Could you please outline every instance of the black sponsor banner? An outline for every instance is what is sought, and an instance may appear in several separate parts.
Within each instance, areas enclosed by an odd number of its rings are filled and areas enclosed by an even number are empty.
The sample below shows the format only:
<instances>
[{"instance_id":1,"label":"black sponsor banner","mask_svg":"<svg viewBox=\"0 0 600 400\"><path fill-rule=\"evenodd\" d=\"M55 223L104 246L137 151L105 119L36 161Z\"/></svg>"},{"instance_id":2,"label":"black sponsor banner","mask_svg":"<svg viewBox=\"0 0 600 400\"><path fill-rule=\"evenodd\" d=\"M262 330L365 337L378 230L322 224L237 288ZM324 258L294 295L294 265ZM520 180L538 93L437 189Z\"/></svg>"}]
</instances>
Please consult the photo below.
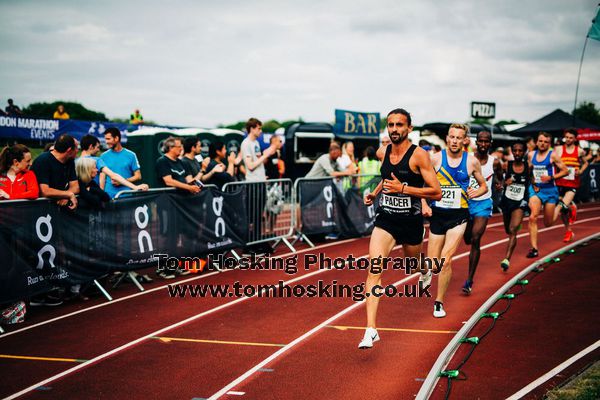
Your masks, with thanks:
<instances>
[{"instance_id":1,"label":"black sponsor banner","mask_svg":"<svg viewBox=\"0 0 600 400\"><path fill-rule=\"evenodd\" d=\"M594 201L596 199L600 198L600 164L591 164L584 172L581 176L580 183L581 181L580 187L576 193L576 201L584 201L582 202Z\"/></svg>"},{"instance_id":2,"label":"black sponsor banner","mask_svg":"<svg viewBox=\"0 0 600 400\"><path fill-rule=\"evenodd\" d=\"M32 201L0 203L0 303L15 301L48 291L54 286L66 286L90 281L113 271L132 270L157 265L159 260L152 255L165 254L172 256L201 256L243 246L245 242L244 234L247 230L244 204L241 193L224 194L217 190L207 189L195 196L172 193L148 194L121 199L110 203L102 210L93 210L80 207L74 212L57 206L53 201Z\"/></svg>"},{"instance_id":3,"label":"black sponsor banner","mask_svg":"<svg viewBox=\"0 0 600 400\"><path fill-rule=\"evenodd\" d=\"M178 235L170 235L171 242L167 247L174 255L186 256L220 252L242 246L246 243L247 238L246 211L243 192L225 193L214 189L202 191L199 195L192 196L177 194L169 196L170 209L175 212L170 213L171 223L171 229L178 231ZM180 225L182 229L173 228ZM193 249L193 254L190 254L190 249Z\"/></svg>"},{"instance_id":4,"label":"black sponsor banner","mask_svg":"<svg viewBox=\"0 0 600 400\"><path fill-rule=\"evenodd\" d=\"M346 212L348 224L347 232L342 231L343 236L358 236L367 235L371 233L374 227L375 215L375 205L365 206L363 198L357 189L353 188L346 192L345 196L346 206Z\"/></svg>"},{"instance_id":5,"label":"black sponsor banner","mask_svg":"<svg viewBox=\"0 0 600 400\"><path fill-rule=\"evenodd\" d=\"M332 179L320 179L318 180L303 180L298 183L298 190L300 191L301 207L302 231L305 234L326 234L338 232L337 219L337 215L339 212L338 199L341 195L337 187Z\"/></svg>"},{"instance_id":6,"label":"black sponsor banner","mask_svg":"<svg viewBox=\"0 0 600 400\"><path fill-rule=\"evenodd\" d=\"M356 188L349 188L343 196L336 181L332 179L324 179L322 180L312 180L300 181L298 190L301 190L301 203L302 233L307 234L320 234L337 233L344 237L355 237L368 234L372 231L374 220L374 207L365 207L362 196Z\"/></svg>"}]
</instances>

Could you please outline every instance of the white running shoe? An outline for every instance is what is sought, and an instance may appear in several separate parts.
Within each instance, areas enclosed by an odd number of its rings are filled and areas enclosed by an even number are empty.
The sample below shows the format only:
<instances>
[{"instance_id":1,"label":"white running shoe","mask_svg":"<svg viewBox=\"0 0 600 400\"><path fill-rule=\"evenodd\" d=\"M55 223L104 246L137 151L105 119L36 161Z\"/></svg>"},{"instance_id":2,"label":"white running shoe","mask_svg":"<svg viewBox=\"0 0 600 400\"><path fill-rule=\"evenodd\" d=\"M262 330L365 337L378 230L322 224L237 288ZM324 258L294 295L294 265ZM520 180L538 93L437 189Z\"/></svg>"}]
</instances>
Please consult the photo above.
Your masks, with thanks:
<instances>
[{"instance_id":1,"label":"white running shoe","mask_svg":"<svg viewBox=\"0 0 600 400\"><path fill-rule=\"evenodd\" d=\"M446 316L446 313L443 307L443 303L436 301L434 303L434 307L433 316L436 318L442 318Z\"/></svg>"},{"instance_id":2,"label":"white running shoe","mask_svg":"<svg viewBox=\"0 0 600 400\"><path fill-rule=\"evenodd\" d=\"M422 272L421 275L419 277L419 282L421 283L421 287L425 287L431 284L432 276L432 271L430 270L428 270L428 272L424 274Z\"/></svg>"},{"instance_id":3,"label":"white running shoe","mask_svg":"<svg viewBox=\"0 0 600 400\"><path fill-rule=\"evenodd\" d=\"M370 327L366 329L364 336L361 342L359 343L358 348L361 349L367 349L372 347L374 342L381 340L376 329Z\"/></svg>"}]
</instances>

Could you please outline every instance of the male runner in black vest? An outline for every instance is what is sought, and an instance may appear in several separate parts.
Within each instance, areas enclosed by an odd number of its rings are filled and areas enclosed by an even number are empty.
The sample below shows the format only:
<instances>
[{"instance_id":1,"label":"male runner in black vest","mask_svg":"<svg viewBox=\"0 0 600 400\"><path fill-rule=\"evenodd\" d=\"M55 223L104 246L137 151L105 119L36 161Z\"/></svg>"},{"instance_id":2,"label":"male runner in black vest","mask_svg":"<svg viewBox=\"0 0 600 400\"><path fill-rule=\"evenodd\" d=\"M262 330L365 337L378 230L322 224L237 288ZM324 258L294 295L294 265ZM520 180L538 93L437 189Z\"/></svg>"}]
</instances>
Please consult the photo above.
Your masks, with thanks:
<instances>
[{"instance_id":1,"label":"male runner in black vest","mask_svg":"<svg viewBox=\"0 0 600 400\"><path fill-rule=\"evenodd\" d=\"M427 152L409 142L408 135L413 129L410 115L405 109L394 109L387 115L387 127L391 141L389 145L380 147L377 153L378 158L383 160L381 170L382 180L373 192L366 195L364 201L366 205L371 205L378 194L382 192L378 205L374 229L371 236L369 251L371 260L387 257L398 242L402 244L405 257L419 257L424 234L423 219L421 212L421 199L441 200L441 189ZM372 266L368 273L365 288L367 316L367 327L363 340L358 344L361 349L371 348L374 341L380 340L376 328L376 314L380 298L372 295L373 287L381 288L381 270L374 270Z\"/></svg>"}]
</instances>

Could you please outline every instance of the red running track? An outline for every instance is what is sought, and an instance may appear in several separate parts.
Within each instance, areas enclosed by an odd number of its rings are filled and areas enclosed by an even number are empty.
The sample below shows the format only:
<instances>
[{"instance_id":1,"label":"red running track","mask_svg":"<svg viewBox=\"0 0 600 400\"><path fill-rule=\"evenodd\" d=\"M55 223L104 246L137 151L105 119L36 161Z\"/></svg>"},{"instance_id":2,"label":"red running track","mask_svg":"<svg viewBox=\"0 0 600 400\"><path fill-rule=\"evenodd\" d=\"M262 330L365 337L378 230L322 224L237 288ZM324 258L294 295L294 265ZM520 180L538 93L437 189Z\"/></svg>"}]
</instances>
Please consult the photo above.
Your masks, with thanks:
<instances>
[{"instance_id":1,"label":"red running track","mask_svg":"<svg viewBox=\"0 0 600 400\"><path fill-rule=\"evenodd\" d=\"M466 275L468 246L461 245L454 267L455 274L446 303L448 316L440 321L431 317L432 299L384 299L381 304L378 323L382 340L369 352L356 349L364 324L364 306L360 305L293 346L283 347L354 304L350 298L248 299L243 300L214 298L172 300L163 289L4 337L0 337L0 354L85 359L98 359L90 364L0 358L0 373L12 379L1 381L0 396L8 396L64 371L71 372L28 393L23 397L58 398L208 398L278 351L287 350L282 355L227 390L226 398L362 398L368 395L374 398L413 398L432 364L453 334L426 331L455 331L497 288L531 261L523 257L528 245L527 237L520 239L510 272L503 274L498 266L505 250L506 241L499 217L494 217L483 241L484 247L473 293L469 298L458 293ZM209 284L230 283L237 280L247 283L263 283L305 277L297 283L314 283L318 280L351 284L362 283L365 277L364 271L337 270L325 271L306 271L300 266L298 275L289 276L280 271L232 271L205 277L199 281ZM589 205L579 213L580 219L574 229L579 238L597 231L600 214L596 205ZM368 247L368 237L324 248L328 256L365 255ZM562 247L562 228L554 227L540 232L541 255ZM154 332L227 303L229 306L158 334L158 336L195 341L163 340L152 338ZM401 271L385 271L383 277L385 284L407 278L413 284L417 278L409 278ZM231 344L223 342L246 342L255 345ZM332 325L352 328L336 329Z\"/></svg>"},{"instance_id":2,"label":"red running track","mask_svg":"<svg viewBox=\"0 0 600 400\"><path fill-rule=\"evenodd\" d=\"M533 272L526 277L530 282L523 293L512 300L510 309L497 321L493 330L481 341L468 361L461 369L469 378L465 381L456 381L452 383L451 398L457 399L484 398L506 398L514 394L527 385L600 339L600 288L591 282L600 282L600 267L596 261L600 255L600 241L594 240L589 245L577 249L575 254L562 255L560 262L549 265L540 273ZM548 389L555 386L569 376L569 372L565 371L557 378L541 386L525 398L542 398ZM595 350L569 369L574 372L600 356L600 350ZM453 370L463 358L471 345L462 345L447 368ZM490 326L491 320L487 319L481 321L468 336L479 336ZM443 398L447 387L446 380L442 380L431 399ZM506 308L506 301L500 301L490 310L500 312ZM518 288L510 292L521 292Z\"/></svg>"}]
</instances>

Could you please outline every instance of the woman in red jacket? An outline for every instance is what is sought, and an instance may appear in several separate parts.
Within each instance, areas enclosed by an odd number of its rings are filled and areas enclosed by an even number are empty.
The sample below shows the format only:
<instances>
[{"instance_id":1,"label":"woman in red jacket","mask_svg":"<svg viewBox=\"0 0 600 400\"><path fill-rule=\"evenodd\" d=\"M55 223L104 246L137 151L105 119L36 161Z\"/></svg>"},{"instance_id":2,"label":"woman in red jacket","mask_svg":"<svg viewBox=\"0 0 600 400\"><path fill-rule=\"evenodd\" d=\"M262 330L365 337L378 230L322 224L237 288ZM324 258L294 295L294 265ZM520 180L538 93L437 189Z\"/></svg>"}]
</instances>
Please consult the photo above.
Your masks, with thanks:
<instances>
[{"instance_id":1,"label":"woman in red jacket","mask_svg":"<svg viewBox=\"0 0 600 400\"><path fill-rule=\"evenodd\" d=\"M39 195L39 186L35 174L29 170L32 163L32 158L30 150L25 146L20 144L16 144L9 147L5 147L0 153L0 200L7 199L13 200L16 199L36 199Z\"/></svg>"}]
</instances>

